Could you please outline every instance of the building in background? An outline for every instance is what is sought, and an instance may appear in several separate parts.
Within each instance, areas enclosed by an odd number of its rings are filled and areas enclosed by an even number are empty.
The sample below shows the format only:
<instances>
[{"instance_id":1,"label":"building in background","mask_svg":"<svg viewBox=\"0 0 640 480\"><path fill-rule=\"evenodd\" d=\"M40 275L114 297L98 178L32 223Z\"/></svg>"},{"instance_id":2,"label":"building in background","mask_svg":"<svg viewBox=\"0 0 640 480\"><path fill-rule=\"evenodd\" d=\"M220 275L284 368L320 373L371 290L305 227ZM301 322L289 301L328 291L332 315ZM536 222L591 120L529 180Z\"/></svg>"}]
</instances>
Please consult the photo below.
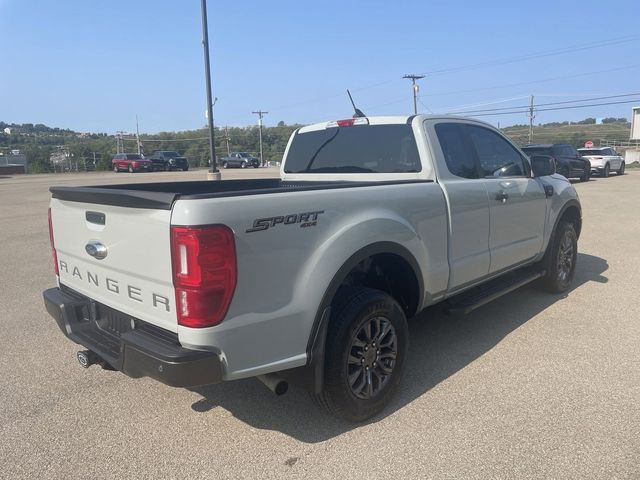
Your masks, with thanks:
<instances>
[{"instance_id":1,"label":"building in background","mask_svg":"<svg viewBox=\"0 0 640 480\"><path fill-rule=\"evenodd\" d=\"M625 162L628 165L636 162L640 162L640 106L632 108L631 128L630 137L629 148L625 150L624 154Z\"/></svg>"},{"instance_id":2,"label":"building in background","mask_svg":"<svg viewBox=\"0 0 640 480\"><path fill-rule=\"evenodd\" d=\"M8 155L0 155L0 175L26 174L28 170L28 163L26 155L19 153L14 153L12 150L12 153Z\"/></svg>"}]
</instances>

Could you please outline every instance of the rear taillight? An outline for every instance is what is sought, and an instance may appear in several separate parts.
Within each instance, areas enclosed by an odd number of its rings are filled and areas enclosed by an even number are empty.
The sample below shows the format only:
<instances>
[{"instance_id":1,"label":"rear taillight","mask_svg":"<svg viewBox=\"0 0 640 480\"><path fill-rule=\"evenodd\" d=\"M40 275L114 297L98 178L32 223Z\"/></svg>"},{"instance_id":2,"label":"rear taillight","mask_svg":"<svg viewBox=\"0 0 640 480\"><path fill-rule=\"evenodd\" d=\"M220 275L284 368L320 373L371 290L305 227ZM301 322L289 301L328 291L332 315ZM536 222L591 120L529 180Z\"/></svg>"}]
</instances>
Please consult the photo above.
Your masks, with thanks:
<instances>
[{"instance_id":1,"label":"rear taillight","mask_svg":"<svg viewBox=\"0 0 640 480\"><path fill-rule=\"evenodd\" d=\"M222 224L212 226L171 226L171 243L173 278L175 290L178 324L186 327L201 328L215 326L222 322L227 312L236 287L236 257L234 236L232 230Z\"/></svg>"},{"instance_id":2,"label":"rear taillight","mask_svg":"<svg viewBox=\"0 0 640 480\"><path fill-rule=\"evenodd\" d=\"M51 207L48 210L48 218L49 234L51 247L52 251L53 261L54 270L56 275L59 276L59 270L57 258L57 253L55 247L53 232L52 220L51 213Z\"/></svg>"}]
</instances>

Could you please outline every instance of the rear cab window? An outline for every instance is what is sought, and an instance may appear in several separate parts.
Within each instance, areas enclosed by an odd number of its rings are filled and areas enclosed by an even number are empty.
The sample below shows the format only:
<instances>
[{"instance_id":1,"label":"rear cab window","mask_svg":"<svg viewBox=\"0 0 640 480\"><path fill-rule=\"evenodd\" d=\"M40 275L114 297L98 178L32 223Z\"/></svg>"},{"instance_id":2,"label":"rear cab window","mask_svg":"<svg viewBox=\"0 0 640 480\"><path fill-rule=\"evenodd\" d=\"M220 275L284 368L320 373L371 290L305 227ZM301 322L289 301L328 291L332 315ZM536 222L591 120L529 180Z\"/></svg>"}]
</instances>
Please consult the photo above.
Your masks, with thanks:
<instances>
[{"instance_id":1,"label":"rear cab window","mask_svg":"<svg viewBox=\"0 0 640 480\"><path fill-rule=\"evenodd\" d=\"M423 171L412 126L406 124L374 124L330 127L296 134L289 148L283 172L292 174L299 173L414 173Z\"/></svg>"}]
</instances>

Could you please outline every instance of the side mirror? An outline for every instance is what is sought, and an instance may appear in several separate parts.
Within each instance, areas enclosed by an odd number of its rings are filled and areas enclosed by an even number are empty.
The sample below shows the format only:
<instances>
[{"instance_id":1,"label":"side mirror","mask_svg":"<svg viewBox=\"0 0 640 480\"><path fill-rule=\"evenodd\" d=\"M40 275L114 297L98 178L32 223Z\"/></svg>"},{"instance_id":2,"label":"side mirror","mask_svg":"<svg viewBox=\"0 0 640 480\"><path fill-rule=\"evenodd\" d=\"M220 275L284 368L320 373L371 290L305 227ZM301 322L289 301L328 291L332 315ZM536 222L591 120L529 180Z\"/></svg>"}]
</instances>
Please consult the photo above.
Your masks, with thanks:
<instances>
[{"instance_id":1,"label":"side mirror","mask_svg":"<svg viewBox=\"0 0 640 480\"><path fill-rule=\"evenodd\" d=\"M531 164L534 177L548 176L556 173L556 166L555 161L552 157L543 155L535 155L531 157Z\"/></svg>"}]
</instances>

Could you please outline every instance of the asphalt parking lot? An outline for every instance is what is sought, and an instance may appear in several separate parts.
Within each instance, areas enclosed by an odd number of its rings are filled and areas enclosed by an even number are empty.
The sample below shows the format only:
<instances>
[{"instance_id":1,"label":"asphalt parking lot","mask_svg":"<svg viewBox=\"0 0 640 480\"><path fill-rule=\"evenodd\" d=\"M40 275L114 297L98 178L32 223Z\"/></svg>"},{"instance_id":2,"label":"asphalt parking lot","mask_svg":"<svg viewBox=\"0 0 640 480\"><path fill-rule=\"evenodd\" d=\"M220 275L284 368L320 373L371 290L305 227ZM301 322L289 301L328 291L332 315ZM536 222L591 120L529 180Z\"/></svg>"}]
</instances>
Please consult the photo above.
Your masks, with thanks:
<instances>
[{"instance_id":1,"label":"asphalt parking lot","mask_svg":"<svg viewBox=\"0 0 640 480\"><path fill-rule=\"evenodd\" d=\"M191 390L174 389L147 379L134 380L116 372L80 368L74 357L78 347L65 339L43 307L41 291L54 285L46 216L50 185L83 185L120 182L202 179L203 171L135 175L107 173L48 175L0 178L0 464L1 478L465 478L640 478L640 171L630 171L628 175L575 184L583 204L584 223L574 287L567 295L553 296L527 286L466 316L446 316L431 311L410 322L411 342L407 371L400 394L383 415L364 425L346 424L319 411L303 391L293 389L283 397L276 397L255 378ZM277 169L223 171L223 178L278 175Z\"/></svg>"}]
</instances>

